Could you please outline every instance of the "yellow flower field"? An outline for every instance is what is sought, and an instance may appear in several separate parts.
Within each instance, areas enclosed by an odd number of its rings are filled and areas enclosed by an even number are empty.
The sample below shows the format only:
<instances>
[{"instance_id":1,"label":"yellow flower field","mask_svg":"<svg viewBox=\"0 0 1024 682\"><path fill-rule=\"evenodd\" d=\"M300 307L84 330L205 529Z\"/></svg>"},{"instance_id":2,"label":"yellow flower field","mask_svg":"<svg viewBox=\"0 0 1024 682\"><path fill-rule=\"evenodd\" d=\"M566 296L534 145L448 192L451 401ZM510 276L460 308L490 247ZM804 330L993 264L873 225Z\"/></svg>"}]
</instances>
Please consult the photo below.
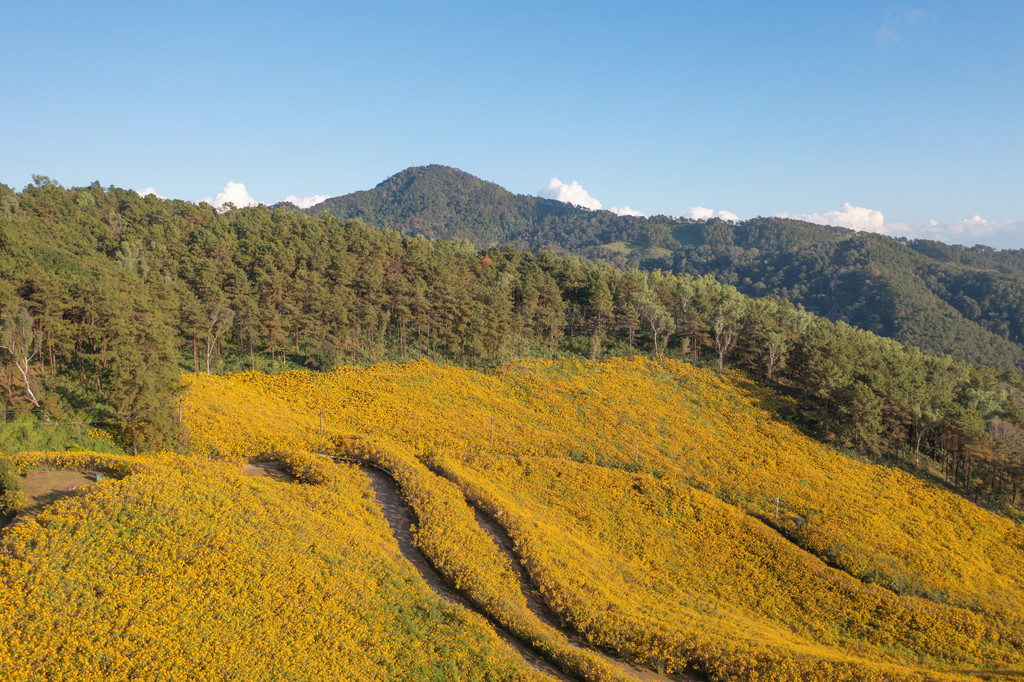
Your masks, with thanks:
<instances>
[{"instance_id":1,"label":"yellow flower field","mask_svg":"<svg viewBox=\"0 0 1024 682\"><path fill-rule=\"evenodd\" d=\"M731 373L723 376L682 363L614 360L602 363L564 360L521 363L487 374L427 363L342 369L328 375L300 372L276 376L192 377L185 407L195 445L226 458L247 458L278 448L347 449L354 438L393 459L424 464L451 480L505 524L552 605L590 639L654 666L671 670L694 666L716 678L931 678L945 671L1024 667L1024 541L1017 525L900 472L847 459L772 416L779 398ZM479 583L505 581L471 545L456 545L464 565L480 567ZM433 485L440 491L448 483L436 474ZM449 518L425 518L443 527Z\"/></svg>"},{"instance_id":2,"label":"yellow flower field","mask_svg":"<svg viewBox=\"0 0 1024 682\"><path fill-rule=\"evenodd\" d=\"M626 679L628 672L598 655L575 648L527 608L510 567L474 519L472 505L482 509L511 535L519 557L558 618L596 645L652 669L671 673L694 670L714 680L972 679L971 671L1024 671L1024 536L1015 524L899 471L847 459L775 416L782 399L734 374L720 375L681 362L526 361L484 373L424 362L278 375L187 376L183 408L189 441L185 452L129 456L91 453L22 453L11 457L17 468L67 467L108 472L110 477L4 531L0 547L0 674L5 679L188 679L231 676L248 679L538 679L478 615L438 600L400 555L362 473L355 466L331 463L317 452L369 461L395 476L417 516L416 542L443 574L489 615L571 675L594 680ZM294 483L241 476L241 464L255 460L281 460Z\"/></svg>"},{"instance_id":3,"label":"yellow flower field","mask_svg":"<svg viewBox=\"0 0 1024 682\"><path fill-rule=\"evenodd\" d=\"M6 530L0 548L0 678L5 680L222 679L269 680L296 679L533 679L541 677L527 670L481 618L437 599L402 559L385 522L369 498L364 474L349 466L321 465L300 453L289 454L291 464L317 478L318 486L240 476L238 466L165 453L137 458L89 453L21 454L14 459L24 468L72 466L100 469L125 477L93 484L82 496L54 504L41 514Z\"/></svg>"}]
</instances>

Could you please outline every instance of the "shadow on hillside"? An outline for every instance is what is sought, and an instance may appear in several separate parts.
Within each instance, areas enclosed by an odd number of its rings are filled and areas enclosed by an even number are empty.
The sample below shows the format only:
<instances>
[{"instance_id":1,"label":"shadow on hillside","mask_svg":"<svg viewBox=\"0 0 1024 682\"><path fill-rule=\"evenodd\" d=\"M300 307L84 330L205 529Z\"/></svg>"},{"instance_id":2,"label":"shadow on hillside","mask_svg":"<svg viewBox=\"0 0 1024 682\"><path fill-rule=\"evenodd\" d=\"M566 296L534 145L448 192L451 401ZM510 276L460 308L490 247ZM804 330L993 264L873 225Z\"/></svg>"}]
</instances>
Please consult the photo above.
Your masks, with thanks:
<instances>
[{"instance_id":1,"label":"shadow on hillside","mask_svg":"<svg viewBox=\"0 0 1024 682\"><path fill-rule=\"evenodd\" d=\"M979 507L1009 518L1014 518L1000 507L982 504L977 498L977 494L959 488L948 482L941 472L930 465L933 461L923 453L918 459L919 463L898 455L874 457L860 454L843 446L814 428L811 415L801 408L801 393L795 389L779 385L768 387L748 377L734 377L735 385L751 397L756 405L772 415L774 419L788 424L804 435L832 449L842 456L859 462L896 469L943 489Z\"/></svg>"}]
</instances>

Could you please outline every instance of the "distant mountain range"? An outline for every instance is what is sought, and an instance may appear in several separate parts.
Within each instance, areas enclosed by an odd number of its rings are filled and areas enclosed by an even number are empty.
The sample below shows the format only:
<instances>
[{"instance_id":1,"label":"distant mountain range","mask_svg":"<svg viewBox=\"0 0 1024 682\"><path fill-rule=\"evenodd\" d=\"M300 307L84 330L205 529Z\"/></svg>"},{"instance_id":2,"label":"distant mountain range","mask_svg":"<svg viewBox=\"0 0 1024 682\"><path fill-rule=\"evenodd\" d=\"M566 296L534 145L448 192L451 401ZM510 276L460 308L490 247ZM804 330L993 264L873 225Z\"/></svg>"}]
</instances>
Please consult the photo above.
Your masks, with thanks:
<instances>
[{"instance_id":1,"label":"distant mountain range","mask_svg":"<svg viewBox=\"0 0 1024 682\"><path fill-rule=\"evenodd\" d=\"M922 348L1001 369L1024 368L1024 250L998 251L985 246L964 247L923 240L908 240L788 219L760 217L732 224L716 219L699 221L661 216L645 218L584 209L550 199L513 194L497 185L450 167L432 165L406 169L368 190L333 198L304 211L312 215L329 213L341 219L359 218L374 226L432 238L463 239L479 249L505 246L576 254L624 268L634 267L712 275L749 295L785 297L815 312Z\"/></svg>"}]
</instances>

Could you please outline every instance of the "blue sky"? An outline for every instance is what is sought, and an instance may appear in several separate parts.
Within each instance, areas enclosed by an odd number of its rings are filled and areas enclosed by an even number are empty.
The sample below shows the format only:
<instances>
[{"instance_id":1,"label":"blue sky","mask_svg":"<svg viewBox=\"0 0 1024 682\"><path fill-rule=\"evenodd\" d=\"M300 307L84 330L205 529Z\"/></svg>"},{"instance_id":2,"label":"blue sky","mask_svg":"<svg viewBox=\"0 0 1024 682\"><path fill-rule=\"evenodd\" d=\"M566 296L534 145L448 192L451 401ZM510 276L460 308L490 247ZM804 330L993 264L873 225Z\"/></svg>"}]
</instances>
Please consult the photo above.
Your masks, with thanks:
<instances>
[{"instance_id":1,"label":"blue sky","mask_svg":"<svg viewBox=\"0 0 1024 682\"><path fill-rule=\"evenodd\" d=\"M334 196L369 187L410 165L438 163L457 167L519 193L541 193L595 206L674 215L788 215L896 234L1024 249L1024 2L603 2L515 3L393 0L359 3L29 3L0 0L0 58L5 66L0 93L0 182L21 189L38 172L70 187L95 181L194 201L221 195L271 203L290 197Z\"/></svg>"}]
</instances>

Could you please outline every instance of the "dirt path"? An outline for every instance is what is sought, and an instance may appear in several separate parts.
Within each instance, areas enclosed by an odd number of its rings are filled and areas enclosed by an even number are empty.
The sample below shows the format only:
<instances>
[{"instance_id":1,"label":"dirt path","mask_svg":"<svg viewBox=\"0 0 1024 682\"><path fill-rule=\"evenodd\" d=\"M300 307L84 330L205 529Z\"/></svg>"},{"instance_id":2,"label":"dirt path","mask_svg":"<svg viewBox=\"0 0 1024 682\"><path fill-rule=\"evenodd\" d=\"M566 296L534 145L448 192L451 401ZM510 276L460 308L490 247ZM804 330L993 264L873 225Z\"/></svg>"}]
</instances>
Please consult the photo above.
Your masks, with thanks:
<instances>
[{"instance_id":1,"label":"dirt path","mask_svg":"<svg viewBox=\"0 0 1024 682\"><path fill-rule=\"evenodd\" d=\"M414 544L410 527L413 522L412 513L402 497L395 481L386 473L374 467L357 462L370 479L377 501L393 532L404 556L417 568L430 588L445 599L481 614L491 622L500 636L515 649L536 669L563 680L568 678L530 648L498 624L488 615L453 590ZM477 509L473 508L476 520L493 541L497 549L507 557L518 580L529 609L543 622L565 635L571 645L579 650L598 655L625 674L645 682L683 680L687 682L703 680L705 678L683 674L670 676L646 669L600 651L578 634L562 625L531 583L528 574L513 550L513 544L505 529Z\"/></svg>"},{"instance_id":2,"label":"dirt path","mask_svg":"<svg viewBox=\"0 0 1024 682\"><path fill-rule=\"evenodd\" d=\"M403 555L418 571L430 588L445 600L462 606L487 618L498 635L510 646L534 669L560 680L571 680L566 675L556 668L483 612L448 586L422 553L414 544L411 529L413 518L393 479L382 471L368 466L361 466L362 471L368 476L375 494L377 503L388 522Z\"/></svg>"},{"instance_id":3,"label":"dirt path","mask_svg":"<svg viewBox=\"0 0 1024 682\"><path fill-rule=\"evenodd\" d=\"M486 531L501 553L507 557L519 581L521 591L526 598L528 607L540 620L563 633L571 645L582 651L587 651L601 657L609 664L617 668L624 673L646 682L679 680L698 681L704 678L687 675L668 675L644 668L604 652L575 632L562 624L554 613L543 600L537 589L530 581L524 566L514 552L512 540L503 527L485 514L478 508L474 507L476 521Z\"/></svg>"}]
</instances>

